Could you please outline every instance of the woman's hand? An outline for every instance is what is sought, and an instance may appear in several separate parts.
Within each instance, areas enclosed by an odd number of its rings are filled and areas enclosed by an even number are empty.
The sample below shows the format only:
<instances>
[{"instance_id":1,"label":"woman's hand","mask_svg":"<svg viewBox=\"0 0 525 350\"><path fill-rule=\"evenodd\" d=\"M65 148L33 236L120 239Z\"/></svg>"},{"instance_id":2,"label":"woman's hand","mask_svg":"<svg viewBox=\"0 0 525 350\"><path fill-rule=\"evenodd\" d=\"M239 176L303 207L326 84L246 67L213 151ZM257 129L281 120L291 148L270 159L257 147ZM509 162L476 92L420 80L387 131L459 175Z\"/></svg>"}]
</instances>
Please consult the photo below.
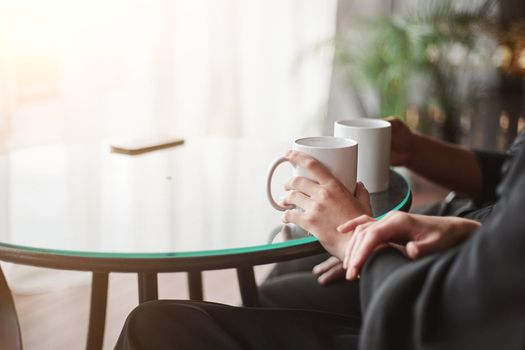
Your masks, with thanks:
<instances>
[{"instance_id":1,"label":"woman's hand","mask_svg":"<svg viewBox=\"0 0 525 350\"><path fill-rule=\"evenodd\" d=\"M337 227L348 220L364 214L371 215L371 209L369 195L363 184L359 183L356 185L355 196L340 183L323 164L306 154L298 151L289 151L286 156L291 163L304 169L311 174L315 181L302 177L294 177L285 185L285 189L289 191L283 202L286 205L293 205L303 210L288 210L283 213L282 219L284 223L293 223L298 225L316 236L328 252L342 260L346 243L350 235L344 235L337 231Z\"/></svg>"},{"instance_id":2,"label":"woman's hand","mask_svg":"<svg viewBox=\"0 0 525 350\"><path fill-rule=\"evenodd\" d=\"M360 270L372 252L388 245L393 241L400 240L408 240L405 249L405 254L412 259L416 259L434 253L446 250L457 245L468 237L473 232L481 226L478 222L458 217L439 217L410 214L396 211L390 213L381 220L377 221L367 216L362 216L349 221L339 227L338 230L343 233L353 232L346 248L343 263L343 267L347 270L346 277L350 280L357 278Z\"/></svg>"},{"instance_id":3,"label":"woman's hand","mask_svg":"<svg viewBox=\"0 0 525 350\"><path fill-rule=\"evenodd\" d=\"M333 256L318 264L313 268L312 272L317 278L318 283L322 285L326 285L341 279L345 277L345 272L342 261L337 258Z\"/></svg>"}]
</instances>

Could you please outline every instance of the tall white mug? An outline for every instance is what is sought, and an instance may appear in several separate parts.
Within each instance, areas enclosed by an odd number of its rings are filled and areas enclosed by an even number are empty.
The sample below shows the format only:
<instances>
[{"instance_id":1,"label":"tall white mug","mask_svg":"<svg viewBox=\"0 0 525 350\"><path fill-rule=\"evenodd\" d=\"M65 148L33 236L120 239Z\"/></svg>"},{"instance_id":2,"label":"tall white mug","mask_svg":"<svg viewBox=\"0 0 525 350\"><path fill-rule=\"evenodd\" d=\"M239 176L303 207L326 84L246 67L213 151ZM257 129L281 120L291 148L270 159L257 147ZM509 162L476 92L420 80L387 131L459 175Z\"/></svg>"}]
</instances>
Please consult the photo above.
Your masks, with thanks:
<instances>
[{"instance_id":1,"label":"tall white mug","mask_svg":"<svg viewBox=\"0 0 525 350\"><path fill-rule=\"evenodd\" d=\"M334 136L339 137L348 138L357 141L359 146L357 172L357 180L363 182L365 186L370 193L382 192L388 189L389 181L389 175L391 132L391 125L388 121L377 119L372 119L360 118L358 119L345 120L335 122L334 129Z\"/></svg>"},{"instance_id":2,"label":"tall white mug","mask_svg":"<svg viewBox=\"0 0 525 350\"><path fill-rule=\"evenodd\" d=\"M320 137L308 137L295 140L293 146L294 150L300 151L308 154L319 161L326 166L339 181L349 190L353 193L356 185L357 167L357 143L350 139L328 136L322 136ZM274 200L271 191L271 186L273 174L276 168L282 163L289 161L284 157L280 157L275 160L270 167L267 179L267 194L271 205L276 209L282 211L294 208L281 205ZM294 175L308 178L315 181L315 179L304 169L292 164L294 167Z\"/></svg>"}]
</instances>

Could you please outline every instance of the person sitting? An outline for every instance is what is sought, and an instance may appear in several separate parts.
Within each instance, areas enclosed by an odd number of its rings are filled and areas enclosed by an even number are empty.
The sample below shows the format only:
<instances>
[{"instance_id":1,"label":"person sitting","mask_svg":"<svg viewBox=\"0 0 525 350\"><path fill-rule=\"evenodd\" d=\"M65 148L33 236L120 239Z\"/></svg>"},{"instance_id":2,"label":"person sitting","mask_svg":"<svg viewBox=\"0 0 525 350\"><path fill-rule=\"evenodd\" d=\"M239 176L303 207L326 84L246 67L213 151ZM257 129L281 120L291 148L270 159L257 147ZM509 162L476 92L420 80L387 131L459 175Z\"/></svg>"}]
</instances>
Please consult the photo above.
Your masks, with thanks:
<instances>
[{"instance_id":1,"label":"person sitting","mask_svg":"<svg viewBox=\"0 0 525 350\"><path fill-rule=\"evenodd\" d=\"M405 166L412 171L452 191L444 201L416 209L415 213L437 216L454 216L467 218L482 222L489 215L496 200L496 188L501 178L503 162L519 147L519 139L507 154L467 149L461 146L449 144L412 132L405 124L395 117L388 117L392 129L391 147L391 166ZM333 312L360 318L359 284L349 283L344 278L345 270L341 261L327 253L276 264L259 289L261 306L309 309ZM369 196L359 185L355 196Z\"/></svg>"},{"instance_id":2,"label":"person sitting","mask_svg":"<svg viewBox=\"0 0 525 350\"><path fill-rule=\"evenodd\" d=\"M297 224L315 235L329 254L341 262L347 279L359 288L361 319L340 312L295 308L249 308L194 301L158 301L142 304L129 315L116 346L117 349L318 349L494 349L503 346L507 349L522 349L525 345L523 334L525 323L525 274L522 269L525 263L525 217L522 213L525 206L525 133L521 132L505 156L500 179L496 191L491 193L492 169L488 173L484 166L496 158L480 156L468 150L417 136L410 141L411 157L425 151L427 155L419 160L424 164L410 165L423 172L432 167L432 161L444 167L436 173L452 189L480 199L494 195L493 202L476 210L474 217L438 216L393 212L380 220L371 219L368 197L362 184L354 197L321 163L303 153L291 151L286 156L291 162L308 170L316 181L296 177L286 187L291 191L284 202L300 207L304 211L285 211L282 221ZM340 307L353 302L353 295L339 301ZM404 241L403 246L394 242Z\"/></svg>"}]
</instances>

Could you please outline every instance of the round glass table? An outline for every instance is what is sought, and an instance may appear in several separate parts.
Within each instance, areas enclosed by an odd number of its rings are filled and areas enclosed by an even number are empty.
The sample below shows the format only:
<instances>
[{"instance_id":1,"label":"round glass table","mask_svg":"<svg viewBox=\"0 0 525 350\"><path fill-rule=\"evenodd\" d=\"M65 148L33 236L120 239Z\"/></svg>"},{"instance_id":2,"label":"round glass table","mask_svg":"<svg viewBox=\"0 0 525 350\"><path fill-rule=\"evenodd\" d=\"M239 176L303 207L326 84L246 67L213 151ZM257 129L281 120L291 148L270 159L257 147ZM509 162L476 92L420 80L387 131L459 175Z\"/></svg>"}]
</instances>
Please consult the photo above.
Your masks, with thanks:
<instances>
[{"instance_id":1,"label":"round glass table","mask_svg":"<svg viewBox=\"0 0 525 350\"><path fill-rule=\"evenodd\" d=\"M217 138L189 139L183 146L134 156L112 153L108 144L57 144L17 150L0 155L0 260L33 266L93 272L88 348L101 348L104 325L109 272L132 272L138 274L140 303L157 298L157 273L187 271L191 299L202 299L201 270L237 268L243 305L256 305L258 301L253 266L296 258L323 252L316 238L303 233L297 228L283 230L280 221L281 214L268 204L265 189L267 168L273 159L291 147L289 142ZM370 195L375 218L393 210L408 210L411 202L410 186L399 173L391 170L389 191ZM0 308L14 312L14 306L4 277L0 269ZM274 193L278 196L292 171L284 166L274 176ZM0 313L0 340L4 329L15 329L19 333L16 316Z\"/></svg>"}]
</instances>

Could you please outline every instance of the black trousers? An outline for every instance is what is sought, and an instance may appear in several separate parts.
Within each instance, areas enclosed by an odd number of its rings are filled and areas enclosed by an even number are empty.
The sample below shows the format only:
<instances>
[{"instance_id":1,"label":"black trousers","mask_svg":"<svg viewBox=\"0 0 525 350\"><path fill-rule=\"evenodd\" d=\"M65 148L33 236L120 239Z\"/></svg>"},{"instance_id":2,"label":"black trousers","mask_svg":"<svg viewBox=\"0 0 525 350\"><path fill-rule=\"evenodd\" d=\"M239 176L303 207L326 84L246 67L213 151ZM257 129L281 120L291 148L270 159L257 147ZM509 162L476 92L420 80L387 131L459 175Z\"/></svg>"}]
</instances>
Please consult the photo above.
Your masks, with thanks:
<instances>
[{"instance_id":1,"label":"black trousers","mask_svg":"<svg viewBox=\"0 0 525 350\"><path fill-rule=\"evenodd\" d=\"M310 257L277 264L259 289L260 301L263 307L300 309L327 312L348 316L356 320L361 320L359 282L349 282L343 279L324 286L319 284L316 278L312 273L312 268L329 257L329 253L325 253Z\"/></svg>"},{"instance_id":2,"label":"black trousers","mask_svg":"<svg viewBox=\"0 0 525 350\"><path fill-rule=\"evenodd\" d=\"M336 314L315 311L265 308L243 308L204 302L166 300L145 303L139 306L129 315L115 349L137 350L188 349L225 349L229 350L244 349L343 349L348 350L357 349L358 341L359 322L351 318Z\"/></svg>"}]
</instances>

